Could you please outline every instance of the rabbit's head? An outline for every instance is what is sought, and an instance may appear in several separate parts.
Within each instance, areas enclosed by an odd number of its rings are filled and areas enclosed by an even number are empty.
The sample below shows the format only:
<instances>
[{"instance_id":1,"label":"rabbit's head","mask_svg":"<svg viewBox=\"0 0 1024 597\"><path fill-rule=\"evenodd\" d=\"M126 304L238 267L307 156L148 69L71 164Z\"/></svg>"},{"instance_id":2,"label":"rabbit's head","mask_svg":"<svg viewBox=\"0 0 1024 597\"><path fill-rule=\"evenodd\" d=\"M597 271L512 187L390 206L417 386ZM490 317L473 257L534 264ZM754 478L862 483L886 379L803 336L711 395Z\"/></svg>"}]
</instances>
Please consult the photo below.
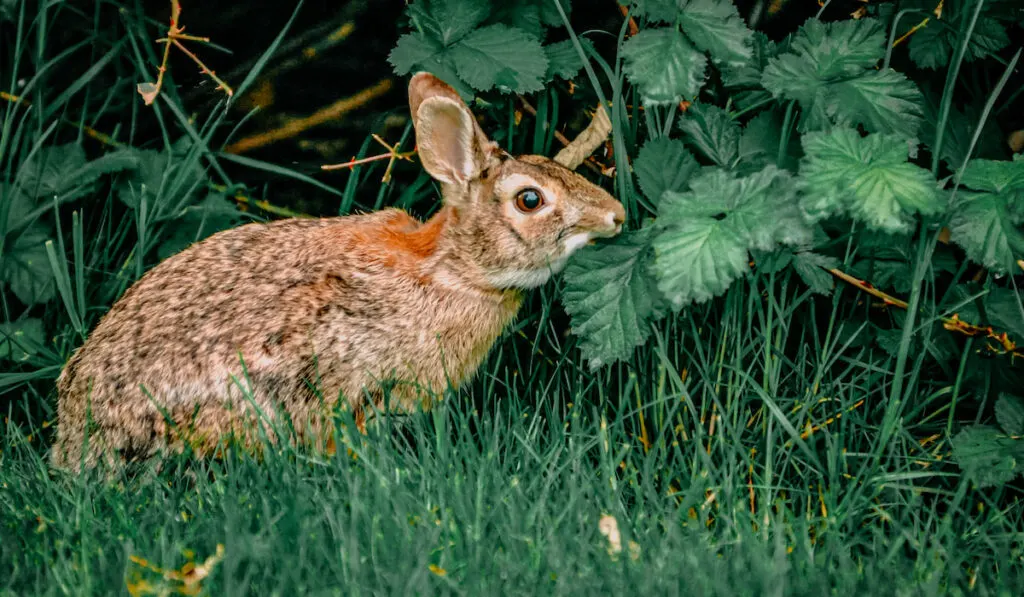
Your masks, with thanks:
<instances>
[{"instance_id":1,"label":"rabbit's head","mask_svg":"<svg viewBox=\"0 0 1024 597\"><path fill-rule=\"evenodd\" d=\"M583 147L575 143L553 160L537 155L514 157L503 151L483 133L467 106L453 89L432 75L420 72L411 79L409 90L410 107L416 132L418 153L424 167L430 175L441 183L443 197L452 222L449 232L463 256L478 267L486 283L495 288L529 288L541 285L562 268L572 253L596 238L613 236L621 232L625 209L611 195L572 170L606 137L610 126L602 109L597 115L604 119L605 129L595 135L592 127L580 137Z\"/></svg>"}]
</instances>

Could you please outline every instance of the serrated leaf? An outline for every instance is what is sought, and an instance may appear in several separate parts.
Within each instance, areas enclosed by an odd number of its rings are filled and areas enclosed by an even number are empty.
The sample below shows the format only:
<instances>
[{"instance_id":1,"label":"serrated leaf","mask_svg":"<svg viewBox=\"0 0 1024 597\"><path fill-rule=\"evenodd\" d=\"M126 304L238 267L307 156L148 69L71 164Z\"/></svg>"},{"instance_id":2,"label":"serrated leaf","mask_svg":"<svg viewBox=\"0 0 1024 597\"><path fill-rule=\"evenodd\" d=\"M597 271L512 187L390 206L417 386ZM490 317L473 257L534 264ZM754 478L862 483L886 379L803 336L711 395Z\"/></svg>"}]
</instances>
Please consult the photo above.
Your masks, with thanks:
<instances>
[{"instance_id":1,"label":"serrated leaf","mask_svg":"<svg viewBox=\"0 0 1024 597\"><path fill-rule=\"evenodd\" d=\"M949 24L930 20L925 26L917 31L911 36L908 48L908 56L918 67L932 69L944 68L949 65L952 56L953 50L949 37L951 33Z\"/></svg>"},{"instance_id":2,"label":"serrated leaf","mask_svg":"<svg viewBox=\"0 0 1024 597\"><path fill-rule=\"evenodd\" d=\"M705 156L721 167L732 168L739 153L740 128L738 124L728 116L727 112L716 106L709 104L693 103L679 121L679 127L687 136L687 141Z\"/></svg>"},{"instance_id":3,"label":"serrated leaf","mask_svg":"<svg viewBox=\"0 0 1024 597\"><path fill-rule=\"evenodd\" d=\"M663 300L648 269L652 257L650 247L651 228L624 233L612 241L583 248L572 259L566 269L563 302L572 320L573 333L581 338L580 345L584 356L593 368L630 357L635 347L648 340L651 322L664 315Z\"/></svg>"},{"instance_id":4,"label":"serrated leaf","mask_svg":"<svg viewBox=\"0 0 1024 597\"><path fill-rule=\"evenodd\" d=\"M6 360L20 362L27 360L33 355L38 353L45 340L42 320L35 318L27 318L18 321L0 324L0 360Z\"/></svg>"},{"instance_id":5,"label":"serrated leaf","mask_svg":"<svg viewBox=\"0 0 1024 597\"><path fill-rule=\"evenodd\" d=\"M982 299L988 323L995 327L997 331L1004 331L1009 333L1019 345L1024 340L1024 315L1021 304L1024 300L1024 296L1020 295L1012 289L996 287L991 289Z\"/></svg>"},{"instance_id":6,"label":"serrated leaf","mask_svg":"<svg viewBox=\"0 0 1024 597\"><path fill-rule=\"evenodd\" d=\"M995 414L997 422L1005 433L1015 436L1024 436L1024 398L1004 393L1000 395L995 405Z\"/></svg>"},{"instance_id":7,"label":"serrated leaf","mask_svg":"<svg viewBox=\"0 0 1024 597\"><path fill-rule=\"evenodd\" d=\"M714 61L734 65L742 65L752 58L751 43L752 31L746 26L734 4L729 0L690 0L683 8L678 18L678 22L684 32L698 49L709 53Z\"/></svg>"},{"instance_id":8,"label":"serrated leaf","mask_svg":"<svg viewBox=\"0 0 1024 597\"><path fill-rule=\"evenodd\" d=\"M73 175L86 165L86 157L84 149L78 144L74 143L43 148L22 165L19 175L21 187L26 194L32 197L52 197L61 193L77 183Z\"/></svg>"},{"instance_id":9,"label":"serrated leaf","mask_svg":"<svg viewBox=\"0 0 1024 597\"><path fill-rule=\"evenodd\" d=\"M479 91L484 91L497 87L518 93L527 93L542 90L548 65L548 60L539 41L523 31L498 24L489 26L473 31L447 52L454 64L460 78Z\"/></svg>"},{"instance_id":10,"label":"serrated leaf","mask_svg":"<svg viewBox=\"0 0 1024 597\"><path fill-rule=\"evenodd\" d=\"M566 17L571 17L572 13L572 4L571 0L535 0L540 7L540 14L542 23L550 27L563 26L563 21L561 15L558 9L555 5L556 1L560 5L565 13Z\"/></svg>"},{"instance_id":11,"label":"serrated leaf","mask_svg":"<svg viewBox=\"0 0 1024 597\"><path fill-rule=\"evenodd\" d=\"M645 196L656 205L665 191L684 191L689 180L700 167L682 141L666 138L660 138L644 143L634 163L634 169Z\"/></svg>"},{"instance_id":12,"label":"serrated leaf","mask_svg":"<svg viewBox=\"0 0 1024 597\"><path fill-rule=\"evenodd\" d=\"M744 128L739 141L739 157L740 167L749 167L753 169L759 169L771 164L776 164L779 149L782 139L782 115L777 111L771 110L760 113L750 120ZM777 164L783 168L792 171L796 171L801 151L797 135L791 135L788 142L782 164Z\"/></svg>"},{"instance_id":13,"label":"serrated leaf","mask_svg":"<svg viewBox=\"0 0 1024 597\"><path fill-rule=\"evenodd\" d=\"M834 287L833 275L826 270L838 267L839 261L832 257L808 251L795 253L793 261L794 270L804 283L814 292L827 295L831 293Z\"/></svg>"},{"instance_id":14,"label":"serrated leaf","mask_svg":"<svg viewBox=\"0 0 1024 597\"><path fill-rule=\"evenodd\" d=\"M396 74L402 75L412 72L419 65L441 52L444 48L439 43L419 33L408 33L400 37L396 45L389 54L388 60L393 66Z\"/></svg>"},{"instance_id":15,"label":"serrated leaf","mask_svg":"<svg viewBox=\"0 0 1024 597\"><path fill-rule=\"evenodd\" d=\"M1007 483L1014 479L1020 471L1015 452L1020 441L1011 439L994 427L983 425L974 425L964 429L952 439L954 454L961 468L968 472L980 487L996 486Z\"/></svg>"},{"instance_id":16,"label":"serrated leaf","mask_svg":"<svg viewBox=\"0 0 1024 597\"><path fill-rule=\"evenodd\" d=\"M938 190L930 172L907 161L907 142L898 136L872 135L863 138L853 129L837 129L829 133L808 133L802 138L805 157L801 160L799 186L804 195L802 203L806 211L816 219L838 214L847 214L875 229L893 233L909 231L911 216L918 213L929 215L938 213L944 209L944 196Z\"/></svg>"},{"instance_id":17,"label":"serrated leaf","mask_svg":"<svg viewBox=\"0 0 1024 597\"><path fill-rule=\"evenodd\" d=\"M870 131L899 133L910 138L916 136L921 120L921 96L916 86L900 74L888 69L877 71L874 67L884 52L884 31L875 19L852 20L826 24L813 19L805 24L793 39L791 50L770 60L762 75L762 85L777 98L798 101L802 108L800 131L830 129L832 124L845 125L862 122Z\"/></svg>"},{"instance_id":18,"label":"serrated leaf","mask_svg":"<svg viewBox=\"0 0 1024 597\"><path fill-rule=\"evenodd\" d=\"M831 87L829 113L836 124L843 126L862 124L868 132L897 134L909 139L917 137L923 118L922 107L923 97L917 86L903 75L890 69L868 72L858 77L834 83Z\"/></svg>"},{"instance_id":19,"label":"serrated leaf","mask_svg":"<svg viewBox=\"0 0 1024 597\"><path fill-rule=\"evenodd\" d=\"M0 261L0 278L24 305L30 305L47 302L55 296L55 285L44 243L51 238L50 231L39 223L28 228L14 239L9 249L5 250Z\"/></svg>"},{"instance_id":20,"label":"serrated leaf","mask_svg":"<svg viewBox=\"0 0 1024 597\"><path fill-rule=\"evenodd\" d=\"M1017 255L1024 253L1024 235L1014 223L1009 204L1011 200L1017 200L1014 195L1004 194L963 192L950 223L951 237L953 241L962 247L971 260L999 273L1020 271L1016 264Z\"/></svg>"},{"instance_id":21,"label":"serrated leaf","mask_svg":"<svg viewBox=\"0 0 1024 597\"><path fill-rule=\"evenodd\" d=\"M983 106L974 104L961 111L955 106L951 106L948 115L944 121L943 143L941 149L941 158L953 172L958 171L966 158L983 111ZM989 118L985 120L972 155L977 158L997 158L1002 156L1005 151L1002 146L1002 134L994 119ZM919 137L933 151L936 138L936 131L940 118L940 97L935 94L925 95L924 108L924 117Z\"/></svg>"},{"instance_id":22,"label":"serrated leaf","mask_svg":"<svg viewBox=\"0 0 1024 597\"><path fill-rule=\"evenodd\" d=\"M656 254L655 267L659 280L659 288L678 309L689 302L704 302L725 291L733 281L747 273L748 247L723 224L711 218L701 218L680 222L658 235L654 242Z\"/></svg>"},{"instance_id":23,"label":"serrated leaf","mask_svg":"<svg viewBox=\"0 0 1024 597\"><path fill-rule=\"evenodd\" d=\"M544 33L544 28L542 24L540 7L535 0L514 0L510 1L495 3L494 9L488 23L498 23L519 29L539 39L543 39Z\"/></svg>"},{"instance_id":24,"label":"serrated leaf","mask_svg":"<svg viewBox=\"0 0 1024 597\"><path fill-rule=\"evenodd\" d=\"M488 17L491 11L491 4L486 0L420 0L408 6L409 15L422 31L444 46L453 45L473 31Z\"/></svg>"},{"instance_id":25,"label":"serrated leaf","mask_svg":"<svg viewBox=\"0 0 1024 597\"><path fill-rule=\"evenodd\" d=\"M777 55L779 51L779 47L762 33L755 31L752 38L751 47L752 54L750 59L739 65L723 64L720 69L723 83L725 87L733 92L734 103L740 108L747 108L765 103L772 98L772 94L765 90L761 83L762 74L767 65L769 60Z\"/></svg>"},{"instance_id":26,"label":"serrated leaf","mask_svg":"<svg viewBox=\"0 0 1024 597\"><path fill-rule=\"evenodd\" d=\"M964 17L970 18L970 9L965 16L963 9L966 4L957 3L948 5L941 20L930 20L925 26L914 33L910 40L908 51L910 57L919 67L931 69L941 69L947 67L959 43L959 35ZM970 62L987 57L1005 48L1009 43L1009 38L1004 27L995 18L983 15L989 10L990 4L983 8L983 14L978 19L968 43L965 61Z\"/></svg>"},{"instance_id":27,"label":"serrated leaf","mask_svg":"<svg viewBox=\"0 0 1024 597\"><path fill-rule=\"evenodd\" d=\"M548 68L544 79L550 79L556 76L566 79L572 79L584 66L583 61L571 40L560 42L543 47L548 61ZM581 44L586 48L593 48L592 42L585 39L580 39Z\"/></svg>"},{"instance_id":28,"label":"serrated leaf","mask_svg":"<svg viewBox=\"0 0 1024 597\"><path fill-rule=\"evenodd\" d=\"M760 172L739 179L723 169L712 169L691 180L689 193L666 192L663 196L659 219L659 231L654 241L655 255L655 270L659 279L659 289L678 307L692 301L699 302L705 301L722 292L738 277L748 272L748 250L770 251L779 245L796 245L811 241L811 232L800 213L790 175L770 165Z\"/></svg>"},{"instance_id":29,"label":"serrated leaf","mask_svg":"<svg viewBox=\"0 0 1024 597\"><path fill-rule=\"evenodd\" d=\"M116 188L119 199L132 209L137 209L144 195L152 218L158 220L176 216L177 209L187 203L190 197L202 187L206 177L202 167L197 160L186 159L188 148L187 139L183 138L168 150L163 151L145 150L137 150L138 166L129 176L120 181Z\"/></svg>"},{"instance_id":30,"label":"serrated leaf","mask_svg":"<svg viewBox=\"0 0 1024 597\"><path fill-rule=\"evenodd\" d=\"M976 190L996 193L1024 191L1024 156L1019 154L1014 156L1013 161L975 159L968 162L961 179L961 185Z\"/></svg>"},{"instance_id":31,"label":"serrated leaf","mask_svg":"<svg viewBox=\"0 0 1024 597\"><path fill-rule=\"evenodd\" d=\"M675 23L677 17L681 9L680 5L687 0L632 0L633 9L632 13L637 16L644 16L650 21L654 21L670 23Z\"/></svg>"},{"instance_id":32,"label":"serrated leaf","mask_svg":"<svg viewBox=\"0 0 1024 597\"><path fill-rule=\"evenodd\" d=\"M625 62L624 69L631 82L638 87L645 104L660 105L675 103L695 96L704 82L707 59L702 53L695 49L682 33L673 27L642 30L623 44L621 52Z\"/></svg>"}]
</instances>

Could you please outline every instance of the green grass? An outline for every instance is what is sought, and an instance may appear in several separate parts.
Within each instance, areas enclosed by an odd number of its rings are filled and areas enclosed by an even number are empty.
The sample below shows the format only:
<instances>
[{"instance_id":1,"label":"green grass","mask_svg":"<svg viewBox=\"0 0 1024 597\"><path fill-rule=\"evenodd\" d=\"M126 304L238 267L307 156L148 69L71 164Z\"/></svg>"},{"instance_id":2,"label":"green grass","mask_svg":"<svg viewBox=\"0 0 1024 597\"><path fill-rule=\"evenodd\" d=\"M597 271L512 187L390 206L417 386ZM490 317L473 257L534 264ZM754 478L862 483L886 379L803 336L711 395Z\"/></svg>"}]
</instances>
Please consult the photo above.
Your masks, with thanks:
<instances>
[{"instance_id":1,"label":"green grass","mask_svg":"<svg viewBox=\"0 0 1024 597\"><path fill-rule=\"evenodd\" d=\"M7 23L0 90L19 91L43 111L0 102L0 183L12 183L32 157L58 144L79 144L92 159L113 149L90 136L85 125L110 135L114 144L164 151L185 136L192 144L158 182L153 200L130 209L118 198L119 178L108 176L39 200L25 226L8 230L6 204L0 213L5 252L32 226L44 226L54 243L41 271L60 280L50 300L26 306L5 285L0 292L0 323L39 319L47 333L22 359L0 361L4 409L0 448L0 595L184 594L190 588L209 595L514 594L825 595L1019 595L1024 587L1024 513L1014 484L979 490L951 459L951 439L963 423L983 419L988 392L1016 365L1007 358L980 359L980 341L956 341L938 325L940 293L918 265L920 314L896 350L886 350L868 322L880 320L899 332L903 319L868 307L854 289L840 286L830 298L811 293L790 274L753 274L716 300L666 319L630 360L591 372L580 356L552 284L532 294L515 328L499 343L470 387L447 397L436 409L359 435L343 416L337 444L348 447L332 458L273 445L259 461L240 453L215 462L173 457L158 470L72 475L50 471L45 458L53 422L53 379L84 333L138 275L156 262L163 242L203 232L190 219L200 198L189 189L235 189L249 167L286 178L330 200L323 213L394 204L429 213L435 193L415 165L399 164L395 184L379 185L384 163L357 169L340 192L309 173L218 153L234 123L221 103L195 116L183 107L172 79L153 108L141 109L133 84L154 78L159 54L151 42L163 27L115 4L101 2L93 14L62 6L25 9ZM500 105L489 112L489 128L511 131L510 148L551 148L551 129L527 120L515 127L511 111ZM217 553L201 582L189 587L147 567L180 571ZM83 24L66 47L51 47L46 31L67 21ZM616 131L616 160L635 153L636 128ZM634 215L642 210L628 177L618 177L618 191ZM613 518L620 534L618 554L601 530ZM542 113L559 98L553 89L537 100ZM616 88L616 105L637 105ZM204 179L187 173L199 163Z\"/></svg>"}]
</instances>

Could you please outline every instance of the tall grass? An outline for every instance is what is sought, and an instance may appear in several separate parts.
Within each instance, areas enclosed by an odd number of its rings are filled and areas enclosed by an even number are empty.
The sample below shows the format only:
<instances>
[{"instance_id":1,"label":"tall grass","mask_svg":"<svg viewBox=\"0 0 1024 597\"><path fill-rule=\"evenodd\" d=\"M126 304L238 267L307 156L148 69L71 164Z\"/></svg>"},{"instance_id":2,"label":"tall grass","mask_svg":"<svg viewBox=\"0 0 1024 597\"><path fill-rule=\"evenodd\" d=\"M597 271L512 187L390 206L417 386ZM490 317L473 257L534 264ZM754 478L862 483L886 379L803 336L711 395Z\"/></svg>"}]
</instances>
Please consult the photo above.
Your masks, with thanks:
<instances>
[{"instance_id":1,"label":"tall grass","mask_svg":"<svg viewBox=\"0 0 1024 597\"><path fill-rule=\"evenodd\" d=\"M157 258L159 244L175 232L176 221L118 203L114 186L103 181L83 197L67 191L33 216L53 229L52 267L61 283L53 301L25 308L1 291L4 322L41 317L48 340L25 360L4 363L0 388L7 392L0 464L0 595L187 594L191 589L213 595L508 594L858 595L1019 594L1024 581L1021 557L1022 511L1012 487L979 492L949 459L954 407L964 371L940 371L920 357L938 343L917 327L894 356L867 335L868 310L841 287L831 298L814 295L785 275L756 273L714 303L692 308L665 322L630 361L592 372L580 358L552 287L540 289L469 387L444 399L434 411L386 421L363 437L342 417L333 458L293 449L286 444L266 447L261 458L235 452L216 462L177 458L130 473L53 474L44 459L53 416L52 378L108 305ZM205 185L236 188L219 150L233 124L223 103L194 117L182 105L172 80L150 111L141 109L133 84L152 79L159 59L150 41L162 28L128 7L100 2L91 14L69 6L20 3L13 22L3 23L5 60L0 89L32 102L0 102L0 181L17 181L21 167L46 147L74 141L96 156L123 145L167 150L180 136L192 140L180 166L161 178L163 193L192 184L187 166L200 163L210 175ZM379 184L383 163L357 169L336 198L341 210L395 204L429 213L434 191L420 179L407 186ZM505 144L527 151L552 147L552 129L510 119L490 124L513 132ZM89 22L79 46L49 46L50 32L65 19ZM244 159L243 166L260 168L313 185L310 173ZM625 114L615 113L617 156L630 155ZM626 176L615 189L634 216L643 210ZM924 281L920 295L926 313L936 313L934 293ZM636 104L612 83L615 106ZM597 63L611 81L622 81L612 65ZM77 71L78 52L98 67ZM540 113L558 108L546 95ZM955 346L967 360L971 343Z\"/></svg>"}]
</instances>

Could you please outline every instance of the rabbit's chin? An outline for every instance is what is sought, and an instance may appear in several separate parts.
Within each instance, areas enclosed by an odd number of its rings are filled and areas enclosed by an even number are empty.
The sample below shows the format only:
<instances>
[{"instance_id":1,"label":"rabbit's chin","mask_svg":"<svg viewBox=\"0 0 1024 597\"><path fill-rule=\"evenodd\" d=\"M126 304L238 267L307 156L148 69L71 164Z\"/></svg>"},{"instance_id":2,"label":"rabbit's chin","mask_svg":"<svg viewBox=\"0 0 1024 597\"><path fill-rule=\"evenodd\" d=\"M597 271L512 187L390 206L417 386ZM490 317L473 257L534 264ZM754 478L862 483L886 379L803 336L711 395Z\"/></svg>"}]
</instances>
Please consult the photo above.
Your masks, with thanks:
<instances>
[{"instance_id":1,"label":"rabbit's chin","mask_svg":"<svg viewBox=\"0 0 1024 597\"><path fill-rule=\"evenodd\" d=\"M505 289L509 288L530 289L541 286L547 282L553 275L558 273L564 268L568 258L563 257L551 262L548 266L528 269L515 269L489 273L487 277L488 282L496 288Z\"/></svg>"}]
</instances>

